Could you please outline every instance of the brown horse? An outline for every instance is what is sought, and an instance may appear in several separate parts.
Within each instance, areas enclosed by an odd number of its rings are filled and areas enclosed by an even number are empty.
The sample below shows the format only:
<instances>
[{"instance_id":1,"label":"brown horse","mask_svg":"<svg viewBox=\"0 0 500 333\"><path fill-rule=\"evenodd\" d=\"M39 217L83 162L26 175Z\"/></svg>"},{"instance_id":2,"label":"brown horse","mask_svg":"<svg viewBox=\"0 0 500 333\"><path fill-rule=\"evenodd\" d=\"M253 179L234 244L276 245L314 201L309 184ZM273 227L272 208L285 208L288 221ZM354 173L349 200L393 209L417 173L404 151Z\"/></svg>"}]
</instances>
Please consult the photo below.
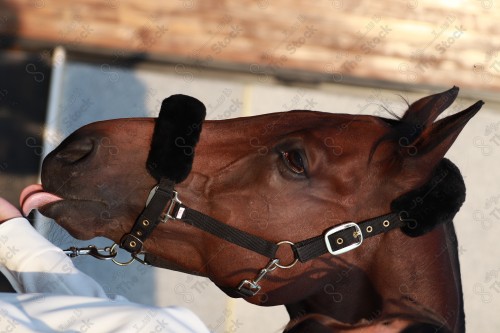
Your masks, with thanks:
<instances>
[{"instance_id":1,"label":"brown horse","mask_svg":"<svg viewBox=\"0 0 500 333\"><path fill-rule=\"evenodd\" d=\"M252 117L217 121L205 121L194 156L192 171L176 188L183 203L224 223L272 243L286 242L278 246L276 256L285 267L298 258L290 245L318 236L348 221L362 221L390 213L393 200L428 183L443 161L443 157L467 122L481 107L482 101L457 114L434 121L455 99L459 90L455 87L449 91L423 98L412 104L400 119L391 119L369 116L301 111L275 113ZM428 327L456 332L464 331L463 302L456 239L452 223L445 223L418 237L411 237L397 229L365 240L361 246L339 255L327 253L310 260L302 260L289 269L273 267L256 278L261 269L269 265L269 258L182 222L171 221L158 226L144 244L144 252L162 260L164 267L209 277L215 284L224 288L237 286L244 280L257 281L263 290L245 300L258 305L286 305L295 329L311 332L322 330L301 317L316 319L340 331L355 328L361 332L367 327L404 328L410 325L421 328L410 332L427 332ZM130 230L157 181L147 170L146 163L155 125L155 119L116 119L94 123L77 130L44 160L42 171L43 192L32 196L25 194L27 205L37 206L43 214L54 219L75 237L81 239L104 236L118 243ZM193 154L192 147L186 147L186 155ZM355 228L353 237L360 237Z\"/></svg>"}]
</instances>

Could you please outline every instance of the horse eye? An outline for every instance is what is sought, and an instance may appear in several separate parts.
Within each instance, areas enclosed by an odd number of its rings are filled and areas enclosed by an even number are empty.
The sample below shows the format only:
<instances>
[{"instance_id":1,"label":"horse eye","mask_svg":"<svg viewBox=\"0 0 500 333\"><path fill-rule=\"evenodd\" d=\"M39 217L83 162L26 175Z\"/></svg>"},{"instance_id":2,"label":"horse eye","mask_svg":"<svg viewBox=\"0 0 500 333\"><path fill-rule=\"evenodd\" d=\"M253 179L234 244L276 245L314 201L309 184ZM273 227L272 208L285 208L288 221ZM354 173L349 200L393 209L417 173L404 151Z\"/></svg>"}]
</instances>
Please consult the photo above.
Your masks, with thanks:
<instances>
[{"instance_id":1,"label":"horse eye","mask_svg":"<svg viewBox=\"0 0 500 333\"><path fill-rule=\"evenodd\" d=\"M305 170L304 161L301 153L297 150L292 150L290 151L285 151L281 152L281 155L284 162L287 167L294 173L298 175L305 175Z\"/></svg>"}]
</instances>

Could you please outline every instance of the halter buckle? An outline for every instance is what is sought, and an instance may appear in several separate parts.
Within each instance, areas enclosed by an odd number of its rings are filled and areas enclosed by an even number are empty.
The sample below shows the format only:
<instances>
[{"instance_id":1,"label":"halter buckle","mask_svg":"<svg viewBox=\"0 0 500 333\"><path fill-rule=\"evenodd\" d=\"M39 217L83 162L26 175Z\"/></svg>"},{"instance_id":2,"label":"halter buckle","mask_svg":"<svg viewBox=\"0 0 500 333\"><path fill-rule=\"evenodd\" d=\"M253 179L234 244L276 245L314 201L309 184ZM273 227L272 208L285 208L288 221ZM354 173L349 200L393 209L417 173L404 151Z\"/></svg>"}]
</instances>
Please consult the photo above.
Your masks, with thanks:
<instances>
[{"instance_id":1,"label":"halter buckle","mask_svg":"<svg viewBox=\"0 0 500 333\"><path fill-rule=\"evenodd\" d=\"M358 247L362 244L363 240L363 236L361 228L355 222L349 222L344 224L337 226L331 229L326 233L324 237L326 246L329 252L333 255L338 255L352 250ZM341 237L336 238L331 236L350 228L354 228L353 234L353 238L358 238L357 242L341 248L337 249L339 247L332 246L330 239L335 239L336 245L342 245L345 239Z\"/></svg>"},{"instance_id":2,"label":"halter buckle","mask_svg":"<svg viewBox=\"0 0 500 333\"><path fill-rule=\"evenodd\" d=\"M182 219L183 213L184 215L185 208L181 206L182 204L178 196L178 192L174 190L173 191L173 197L170 202L168 209L165 212L161 219L161 223L165 223L169 220L177 220Z\"/></svg>"}]
</instances>

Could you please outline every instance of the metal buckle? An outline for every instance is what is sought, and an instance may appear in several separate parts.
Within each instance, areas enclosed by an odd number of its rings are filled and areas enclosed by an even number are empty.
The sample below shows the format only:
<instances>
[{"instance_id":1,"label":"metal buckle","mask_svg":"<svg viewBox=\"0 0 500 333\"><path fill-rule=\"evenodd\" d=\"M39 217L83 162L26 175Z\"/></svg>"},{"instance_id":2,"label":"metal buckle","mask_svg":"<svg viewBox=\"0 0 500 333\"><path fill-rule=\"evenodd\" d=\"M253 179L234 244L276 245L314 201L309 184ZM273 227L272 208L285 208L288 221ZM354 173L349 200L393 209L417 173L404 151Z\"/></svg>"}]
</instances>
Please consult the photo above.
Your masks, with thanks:
<instances>
[{"instance_id":1,"label":"metal buckle","mask_svg":"<svg viewBox=\"0 0 500 333\"><path fill-rule=\"evenodd\" d=\"M173 216L174 210L176 205L180 205L183 203L179 200L178 196L178 192L174 190L173 192L174 196L171 200L168 208L164 214L161 219L161 222L165 223L170 219L176 220L181 219L184 213L185 209L184 207L180 207L178 211L176 212L175 216Z\"/></svg>"},{"instance_id":2,"label":"metal buckle","mask_svg":"<svg viewBox=\"0 0 500 333\"><path fill-rule=\"evenodd\" d=\"M326 246L329 252L333 255L338 255L349 251L354 249L358 247L362 244L363 240L363 235L361 229L357 224L353 222L349 222L335 227L331 229L326 233L324 237ZM354 228L355 230L353 234L355 234L354 238L359 237L358 242L345 247L338 250L334 250L331 245L329 237L332 235L342 231L349 228Z\"/></svg>"},{"instance_id":3,"label":"metal buckle","mask_svg":"<svg viewBox=\"0 0 500 333\"><path fill-rule=\"evenodd\" d=\"M172 215L174 211L176 205L181 205L182 203L179 198L178 196L178 192L174 190L173 189L173 193L174 197L171 200L168 208L165 213L161 216L161 223L165 223L170 219L176 220L181 219L184 213L185 209L184 207L181 207L174 216ZM151 190L149 194L146 203L147 207L155 194L159 186L157 185Z\"/></svg>"}]
</instances>

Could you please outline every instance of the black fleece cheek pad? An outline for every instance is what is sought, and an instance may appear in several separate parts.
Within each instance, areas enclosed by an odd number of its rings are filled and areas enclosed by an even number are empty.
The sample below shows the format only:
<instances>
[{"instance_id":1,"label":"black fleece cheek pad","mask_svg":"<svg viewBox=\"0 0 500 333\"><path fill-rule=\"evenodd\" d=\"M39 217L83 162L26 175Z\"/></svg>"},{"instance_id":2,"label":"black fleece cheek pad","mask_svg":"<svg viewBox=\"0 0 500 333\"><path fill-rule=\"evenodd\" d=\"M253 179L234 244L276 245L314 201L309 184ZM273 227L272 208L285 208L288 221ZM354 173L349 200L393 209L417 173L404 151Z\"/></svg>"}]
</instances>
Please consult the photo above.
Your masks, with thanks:
<instances>
[{"instance_id":1,"label":"black fleece cheek pad","mask_svg":"<svg viewBox=\"0 0 500 333\"><path fill-rule=\"evenodd\" d=\"M451 222L465 200L465 184L459 170L452 162L447 159L443 159L434 172L430 180L423 186L413 191L407 193L394 200L391 204L391 208L393 212L399 213L401 218L408 224L400 229L407 235L413 237L418 237L434 229L438 224Z\"/></svg>"},{"instance_id":2,"label":"black fleece cheek pad","mask_svg":"<svg viewBox=\"0 0 500 333\"><path fill-rule=\"evenodd\" d=\"M162 178L166 178L176 183L180 183L187 177L191 170L194 157L195 148L200 136L203 121L206 115L206 109L203 103L192 97L184 95L173 95L163 100L159 115L156 121L149 154L147 161L147 168L151 175L159 181Z\"/></svg>"}]
</instances>

